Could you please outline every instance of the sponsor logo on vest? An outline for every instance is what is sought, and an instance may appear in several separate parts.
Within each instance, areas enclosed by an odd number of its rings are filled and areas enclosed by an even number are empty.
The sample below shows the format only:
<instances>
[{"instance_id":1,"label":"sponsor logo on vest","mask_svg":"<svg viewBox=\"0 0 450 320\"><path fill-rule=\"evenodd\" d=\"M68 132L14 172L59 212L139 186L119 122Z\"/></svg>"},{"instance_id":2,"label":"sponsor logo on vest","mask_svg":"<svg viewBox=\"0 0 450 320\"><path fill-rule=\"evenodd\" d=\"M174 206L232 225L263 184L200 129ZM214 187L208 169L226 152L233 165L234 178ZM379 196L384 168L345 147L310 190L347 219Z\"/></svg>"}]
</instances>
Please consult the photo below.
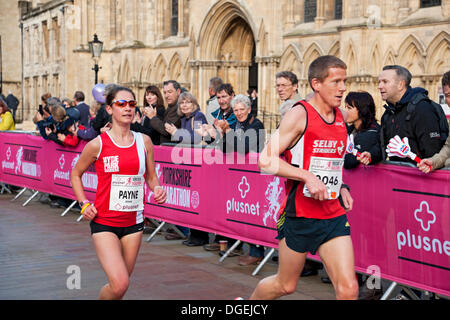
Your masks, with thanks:
<instances>
[{"instance_id":1,"label":"sponsor logo on vest","mask_svg":"<svg viewBox=\"0 0 450 320\"><path fill-rule=\"evenodd\" d=\"M104 168L104 172L106 173L113 172L119 172L119 156L110 156L106 157L103 157Z\"/></svg>"}]
</instances>

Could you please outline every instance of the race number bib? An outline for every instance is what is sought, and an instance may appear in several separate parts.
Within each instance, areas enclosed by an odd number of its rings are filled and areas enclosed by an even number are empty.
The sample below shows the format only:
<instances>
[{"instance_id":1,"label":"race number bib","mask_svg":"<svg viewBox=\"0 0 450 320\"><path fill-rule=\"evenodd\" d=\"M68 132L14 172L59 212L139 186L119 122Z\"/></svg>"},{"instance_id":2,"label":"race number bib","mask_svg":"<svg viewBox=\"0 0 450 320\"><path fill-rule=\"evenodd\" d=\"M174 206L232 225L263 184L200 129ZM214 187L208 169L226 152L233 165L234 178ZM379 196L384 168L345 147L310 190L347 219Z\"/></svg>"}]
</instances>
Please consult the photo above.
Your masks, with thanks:
<instances>
[{"instance_id":1,"label":"race number bib","mask_svg":"<svg viewBox=\"0 0 450 320\"><path fill-rule=\"evenodd\" d=\"M327 188L330 200L338 198L340 194L340 190L342 183L342 168L344 163L344 159L331 158L315 157L311 157L309 171L313 173L320 180L324 183ZM312 197L305 184L303 192L306 197Z\"/></svg>"},{"instance_id":2,"label":"race number bib","mask_svg":"<svg viewBox=\"0 0 450 320\"><path fill-rule=\"evenodd\" d=\"M109 210L128 212L129 211L139 211L144 209L144 177L136 175L124 175L112 174L110 197Z\"/></svg>"}]
</instances>

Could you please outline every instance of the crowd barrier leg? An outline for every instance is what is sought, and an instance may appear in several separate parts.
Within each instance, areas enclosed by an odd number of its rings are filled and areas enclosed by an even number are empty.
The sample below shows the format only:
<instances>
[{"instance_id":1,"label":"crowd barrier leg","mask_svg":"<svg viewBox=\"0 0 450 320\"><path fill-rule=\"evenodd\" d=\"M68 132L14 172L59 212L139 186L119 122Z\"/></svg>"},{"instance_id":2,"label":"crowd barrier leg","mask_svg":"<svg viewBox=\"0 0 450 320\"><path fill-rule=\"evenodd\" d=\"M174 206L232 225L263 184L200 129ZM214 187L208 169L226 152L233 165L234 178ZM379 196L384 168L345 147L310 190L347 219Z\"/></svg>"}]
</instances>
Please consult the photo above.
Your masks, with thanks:
<instances>
[{"instance_id":1,"label":"crowd barrier leg","mask_svg":"<svg viewBox=\"0 0 450 320\"><path fill-rule=\"evenodd\" d=\"M185 236L175 225L171 224L170 223L170 227L173 228L174 231L179 235L184 238Z\"/></svg>"},{"instance_id":2,"label":"crowd barrier leg","mask_svg":"<svg viewBox=\"0 0 450 320\"><path fill-rule=\"evenodd\" d=\"M146 242L150 242L153 238L160 230L165 224L165 222L161 222L161 223L154 231L147 239Z\"/></svg>"},{"instance_id":3,"label":"crowd barrier leg","mask_svg":"<svg viewBox=\"0 0 450 320\"><path fill-rule=\"evenodd\" d=\"M387 300L392 297L396 296L402 291L408 295L410 299L415 300L423 300L417 296L411 289L411 288L401 285L396 282L392 282L388 289L386 291L380 299L381 300ZM423 299L425 300L429 299L431 295L430 293L426 291L422 291L423 295Z\"/></svg>"},{"instance_id":4,"label":"crowd barrier leg","mask_svg":"<svg viewBox=\"0 0 450 320\"><path fill-rule=\"evenodd\" d=\"M13 201L17 199L27 190L28 190L26 187L22 189L11 201Z\"/></svg>"},{"instance_id":5,"label":"crowd barrier leg","mask_svg":"<svg viewBox=\"0 0 450 320\"><path fill-rule=\"evenodd\" d=\"M77 219L77 222L80 222L82 220L83 216L81 213L80 215Z\"/></svg>"},{"instance_id":6,"label":"crowd barrier leg","mask_svg":"<svg viewBox=\"0 0 450 320\"><path fill-rule=\"evenodd\" d=\"M22 206L24 207L36 196L37 196L38 193L39 195L39 191L35 191L24 203Z\"/></svg>"},{"instance_id":7,"label":"crowd barrier leg","mask_svg":"<svg viewBox=\"0 0 450 320\"><path fill-rule=\"evenodd\" d=\"M5 185L7 184L1 183L0 182L1 189L0 194L3 194L5 191L9 193L10 194L12 194L11 190Z\"/></svg>"},{"instance_id":8,"label":"crowd barrier leg","mask_svg":"<svg viewBox=\"0 0 450 320\"><path fill-rule=\"evenodd\" d=\"M220 263L224 261L223 260L239 245L242 242L239 240L237 240L226 252L219 260Z\"/></svg>"},{"instance_id":9,"label":"crowd barrier leg","mask_svg":"<svg viewBox=\"0 0 450 320\"><path fill-rule=\"evenodd\" d=\"M78 201L73 201L70 205L70 206L65 209L61 215L61 216L65 216L69 210L73 208L73 207L77 202Z\"/></svg>"},{"instance_id":10,"label":"crowd barrier leg","mask_svg":"<svg viewBox=\"0 0 450 320\"><path fill-rule=\"evenodd\" d=\"M275 252L275 248L272 248L269 252L260 263L255 269L252 274L252 276L254 276L258 274L260 270L264 265L270 258L273 254Z\"/></svg>"}]
</instances>

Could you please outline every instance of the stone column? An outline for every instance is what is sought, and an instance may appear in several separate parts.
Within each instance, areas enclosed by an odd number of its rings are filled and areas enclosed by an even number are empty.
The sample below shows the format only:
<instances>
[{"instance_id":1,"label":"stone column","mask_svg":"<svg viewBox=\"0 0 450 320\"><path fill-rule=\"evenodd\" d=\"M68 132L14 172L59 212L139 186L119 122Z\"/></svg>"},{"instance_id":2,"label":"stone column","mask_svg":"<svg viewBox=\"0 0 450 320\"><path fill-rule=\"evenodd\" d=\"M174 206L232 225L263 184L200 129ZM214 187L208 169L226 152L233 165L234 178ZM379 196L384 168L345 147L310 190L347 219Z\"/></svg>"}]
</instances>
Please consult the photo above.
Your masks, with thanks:
<instances>
[{"instance_id":1,"label":"stone column","mask_svg":"<svg viewBox=\"0 0 450 320\"><path fill-rule=\"evenodd\" d=\"M325 5L324 0L317 0L316 17L314 20L316 29L320 28L325 22L326 21L325 14Z\"/></svg>"},{"instance_id":2,"label":"stone column","mask_svg":"<svg viewBox=\"0 0 450 320\"><path fill-rule=\"evenodd\" d=\"M183 0L179 0L178 3L178 31L177 36L181 38L185 37L185 15L184 11L185 5L185 1Z\"/></svg>"}]
</instances>

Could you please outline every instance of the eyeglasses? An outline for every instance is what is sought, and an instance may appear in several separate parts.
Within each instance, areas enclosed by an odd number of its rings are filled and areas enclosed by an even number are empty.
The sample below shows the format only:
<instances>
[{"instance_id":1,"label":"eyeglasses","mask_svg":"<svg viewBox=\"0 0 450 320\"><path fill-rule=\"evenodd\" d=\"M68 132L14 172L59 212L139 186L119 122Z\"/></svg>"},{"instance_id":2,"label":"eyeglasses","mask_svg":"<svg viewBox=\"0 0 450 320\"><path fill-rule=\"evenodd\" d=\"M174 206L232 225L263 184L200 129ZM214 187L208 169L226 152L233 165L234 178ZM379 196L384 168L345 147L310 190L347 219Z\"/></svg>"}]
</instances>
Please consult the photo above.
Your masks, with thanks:
<instances>
[{"instance_id":1,"label":"eyeglasses","mask_svg":"<svg viewBox=\"0 0 450 320\"><path fill-rule=\"evenodd\" d=\"M286 89L285 88L292 86L292 84L277 84L276 83L275 88L279 89L278 88Z\"/></svg>"},{"instance_id":2,"label":"eyeglasses","mask_svg":"<svg viewBox=\"0 0 450 320\"><path fill-rule=\"evenodd\" d=\"M114 104L121 108L123 108L127 106L127 105L131 108L135 108L137 106L137 102L134 100L128 100L130 101L124 100L116 100L111 103Z\"/></svg>"}]
</instances>

